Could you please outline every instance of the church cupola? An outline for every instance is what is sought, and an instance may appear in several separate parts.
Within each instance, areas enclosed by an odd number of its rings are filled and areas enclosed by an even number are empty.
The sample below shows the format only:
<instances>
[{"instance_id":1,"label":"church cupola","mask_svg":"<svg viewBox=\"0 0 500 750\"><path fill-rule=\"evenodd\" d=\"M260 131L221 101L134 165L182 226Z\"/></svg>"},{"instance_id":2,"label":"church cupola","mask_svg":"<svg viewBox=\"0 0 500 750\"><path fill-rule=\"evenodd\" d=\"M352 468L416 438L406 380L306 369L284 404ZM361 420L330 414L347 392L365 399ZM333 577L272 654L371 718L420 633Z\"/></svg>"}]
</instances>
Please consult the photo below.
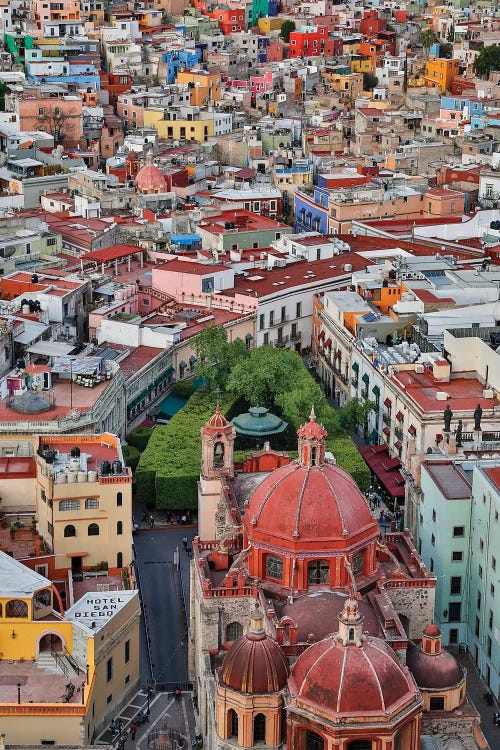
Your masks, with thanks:
<instances>
[{"instance_id":1,"label":"church cupola","mask_svg":"<svg viewBox=\"0 0 500 750\"><path fill-rule=\"evenodd\" d=\"M234 476L233 456L234 442L236 435L235 430L222 413L218 402L215 412L205 425L201 428L202 446L202 464L201 471L203 478L212 479L225 475Z\"/></svg>"},{"instance_id":2,"label":"church cupola","mask_svg":"<svg viewBox=\"0 0 500 750\"><path fill-rule=\"evenodd\" d=\"M309 421L300 427L297 432L298 436L298 443L299 463L303 466L318 466L324 463L326 437L328 433L324 427L316 421L314 407L312 407Z\"/></svg>"},{"instance_id":3,"label":"church cupola","mask_svg":"<svg viewBox=\"0 0 500 750\"><path fill-rule=\"evenodd\" d=\"M362 642L362 632L363 616L359 609L359 605L354 593L351 591L345 602L342 612L338 615L339 625L338 638L344 646L352 644L353 645L360 646Z\"/></svg>"}]
</instances>

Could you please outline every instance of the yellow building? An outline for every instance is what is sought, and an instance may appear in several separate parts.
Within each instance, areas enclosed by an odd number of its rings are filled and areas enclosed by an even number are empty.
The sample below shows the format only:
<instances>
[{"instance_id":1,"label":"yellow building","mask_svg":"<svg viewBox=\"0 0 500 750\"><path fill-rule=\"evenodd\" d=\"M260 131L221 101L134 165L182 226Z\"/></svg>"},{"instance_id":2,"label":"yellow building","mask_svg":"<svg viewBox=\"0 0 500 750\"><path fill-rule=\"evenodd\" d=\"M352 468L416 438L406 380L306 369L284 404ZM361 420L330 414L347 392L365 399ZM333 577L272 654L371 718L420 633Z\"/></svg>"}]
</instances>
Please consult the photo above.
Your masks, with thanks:
<instances>
[{"instance_id":1,"label":"yellow building","mask_svg":"<svg viewBox=\"0 0 500 750\"><path fill-rule=\"evenodd\" d=\"M352 73L373 73L374 68L372 59L370 56L360 55L355 55L351 57L350 64L350 69Z\"/></svg>"},{"instance_id":2,"label":"yellow building","mask_svg":"<svg viewBox=\"0 0 500 750\"><path fill-rule=\"evenodd\" d=\"M272 31L280 30L284 19L279 17L262 17L264 18L259 18L257 23L260 34L267 34Z\"/></svg>"},{"instance_id":3,"label":"yellow building","mask_svg":"<svg viewBox=\"0 0 500 750\"><path fill-rule=\"evenodd\" d=\"M79 576L86 570L105 562L111 575L130 565L132 550L132 473L123 463L119 438L114 435L106 433L100 435L84 435L42 436L36 440L36 506L37 528L47 547L54 554L54 570L58 572L70 570L74 576Z\"/></svg>"},{"instance_id":4,"label":"yellow building","mask_svg":"<svg viewBox=\"0 0 500 750\"><path fill-rule=\"evenodd\" d=\"M453 79L459 75L459 60L451 59L436 58L432 60L428 60L425 65L425 74L424 78L426 86L431 87L439 87L442 93L450 89Z\"/></svg>"},{"instance_id":5,"label":"yellow building","mask_svg":"<svg viewBox=\"0 0 500 750\"><path fill-rule=\"evenodd\" d=\"M88 745L136 690L139 680L139 637L140 607L137 591L107 591L85 594L66 613L56 589L48 579L4 553L0 553L0 725L7 745Z\"/></svg>"},{"instance_id":6,"label":"yellow building","mask_svg":"<svg viewBox=\"0 0 500 750\"><path fill-rule=\"evenodd\" d=\"M221 78L220 74L210 73L203 70L186 70L178 72L176 80L176 84L186 84L190 87L191 95L191 104L194 106L201 106L220 101L221 97Z\"/></svg>"},{"instance_id":7,"label":"yellow building","mask_svg":"<svg viewBox=\"0 0 500 750\"><path fill-rule=\"evenodd\" d=\"M363 90L363 75L359 73L341 74L336 71L334 67L331 68L327 66L321 71L322 81L328 92L337 92L342 100L353 100L360 96Z\"/></svg>"},{"instance_id":8,"label":"yellow building","mask_svg":"<svg viewBox=\"0 0 500 750\"><path fill-rule=\"evenodd\" d=\"M157 128L159 141L171 138L176 140L183 139L205 142L210 137L214 135L214 121L212 113L204 113L196 112L192 113L187 113L185 117L181 117L181 112L169 111L159 107L149 107L144 110L144 126Z\"/></svg>"}]
</instances>

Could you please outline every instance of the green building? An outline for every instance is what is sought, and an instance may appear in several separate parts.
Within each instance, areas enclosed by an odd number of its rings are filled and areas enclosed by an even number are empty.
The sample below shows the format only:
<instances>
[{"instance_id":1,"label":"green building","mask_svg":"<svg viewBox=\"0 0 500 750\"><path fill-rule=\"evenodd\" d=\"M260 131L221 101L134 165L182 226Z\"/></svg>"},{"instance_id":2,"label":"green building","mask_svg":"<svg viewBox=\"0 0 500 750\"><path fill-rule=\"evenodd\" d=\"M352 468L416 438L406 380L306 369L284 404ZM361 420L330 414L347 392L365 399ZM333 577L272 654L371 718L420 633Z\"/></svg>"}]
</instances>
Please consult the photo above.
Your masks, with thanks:
<instances>
[{"instance_id":1,"label":"green building","mask_svg":"<svg viewBox=\"0 0 500 750\"><path fill-rule=\"evenodd\" d=\"M33 37L24 33L14 34L16 33L4 33L4 44L5 48L12 56L13 63L25 65L26 51L33 48Z\"/></svg>"}]
</instances>

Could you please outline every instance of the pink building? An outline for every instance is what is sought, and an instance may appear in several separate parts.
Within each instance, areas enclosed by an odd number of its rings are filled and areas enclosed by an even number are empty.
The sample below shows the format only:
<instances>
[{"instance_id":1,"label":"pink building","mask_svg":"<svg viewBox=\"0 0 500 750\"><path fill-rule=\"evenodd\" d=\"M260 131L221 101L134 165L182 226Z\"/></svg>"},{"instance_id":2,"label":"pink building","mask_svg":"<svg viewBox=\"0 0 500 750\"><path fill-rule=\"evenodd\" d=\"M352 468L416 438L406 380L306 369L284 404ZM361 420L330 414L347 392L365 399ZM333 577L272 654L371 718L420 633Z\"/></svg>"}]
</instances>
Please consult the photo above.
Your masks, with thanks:
<instances>
[{"instance_id":1,"label":"pink building","mask_svg":"<svg viewBox=\"0 0 500 750\"><path fill-rule=\"evenodd\" d=\"M75 148L79 146L82 138L82 101L80 97L73 95L68 95L57 97L50 97L27 93L17 99L17 107L21 131L32 131L43 130L53 135L55 144L61 144L66 148Z\"/></svg>"},{"instance_id":2,"label":"pink building","mask_svg":"<svg viewBox=\"0 0 500 750\"><path fill-rule=\"evenodd\" d=\"M435 187L430 189L425 193L424 198L426 213L433 215L445 216L464 213L466 196L463 192L443 187Z\"/></svg>"}]
</instances>

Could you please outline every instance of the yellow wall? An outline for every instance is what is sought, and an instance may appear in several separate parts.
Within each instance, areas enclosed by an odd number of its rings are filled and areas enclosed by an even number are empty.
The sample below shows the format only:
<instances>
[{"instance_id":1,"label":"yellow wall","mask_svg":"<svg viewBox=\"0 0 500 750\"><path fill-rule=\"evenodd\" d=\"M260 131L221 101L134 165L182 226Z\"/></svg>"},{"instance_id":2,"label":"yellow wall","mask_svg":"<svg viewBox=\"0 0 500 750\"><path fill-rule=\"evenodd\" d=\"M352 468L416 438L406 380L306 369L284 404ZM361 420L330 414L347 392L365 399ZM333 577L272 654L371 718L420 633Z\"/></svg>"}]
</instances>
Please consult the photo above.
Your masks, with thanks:
<instances>
[{"instance_id":1,"label":"yellow wall","mask_svg":"<svg viewBox=\"0 0 500 750\"><path fill-rule=\"evenodd\" d=\"M350 70L354 73L358 73L373 72L373 62L372 58L367 56L362 58L358 57L351 60Z\"/></svg>"},{"instance_id":2,"label":"yellow wall","mask_svg":"<svg viewBox=\"0 0 500 750\"><path fill-rule=\"evenodd\" d=\"M71 652L73 643L72 630L72 624L69 622L37 620L31 621L31 606L27 618L5 618L5 603L14 597L0 599L4 616L0 620L0 659L31 660L38 657L38 641L44 635L51 632L61 635L68 651ZM13 631L17 637L12 637ZM29 599L22 600L30 603Z\"/></svg>"},{"instance_id":3,"label":"yellow wall","mask_svg":"<svg viewBox=\"0 0 500 750\"><path fill-rule=\"evenodd\" d=\"M164 120L164 108L148 108L144 110L144 127L157 127L159 140L163 140L170 137L176 140L182 138L203 142L214 134L214 124L213 119L189 121L187 120Z\"/></svg>"},{"instance_id":4,"label":"yellow wall","mask_svg":"<svg viewBox=\"0 0 500 750\"><path fill-rule=\"evenodd\" d=\"M5 734L8 745L40 745L41 740L54 740L56 745L83 745L82 741L84 717L80 715L71 715L67 714L56 715L40 715L14 714L1 716L1 732ZM65 704L57 704L54 708L61 708Z\"/></svg>"},{"instance_id":5,"label":"yellow wall","mask_svg":"<svg viewBox=\"0 0 500 750\"><path fill-rule=\"evenodd\" d=\"M274 30L280 30L284 19L277 17L272 17L268 18L258 18L258 26L259 30L262 34L266 34Z\"/></svg>"},{"instance_id":6,"label":"yellow wall","mask_svg":"<svg viewBox=\"0 0 500 750\"><path fill-rule=\"evenodd\" d=\"M433 60L428 60L425 65L425 77L427 86L436 86L443 92L449 90L452 81L459 73L459 61L438 58Z\"/></svg>"}]
</instances>

